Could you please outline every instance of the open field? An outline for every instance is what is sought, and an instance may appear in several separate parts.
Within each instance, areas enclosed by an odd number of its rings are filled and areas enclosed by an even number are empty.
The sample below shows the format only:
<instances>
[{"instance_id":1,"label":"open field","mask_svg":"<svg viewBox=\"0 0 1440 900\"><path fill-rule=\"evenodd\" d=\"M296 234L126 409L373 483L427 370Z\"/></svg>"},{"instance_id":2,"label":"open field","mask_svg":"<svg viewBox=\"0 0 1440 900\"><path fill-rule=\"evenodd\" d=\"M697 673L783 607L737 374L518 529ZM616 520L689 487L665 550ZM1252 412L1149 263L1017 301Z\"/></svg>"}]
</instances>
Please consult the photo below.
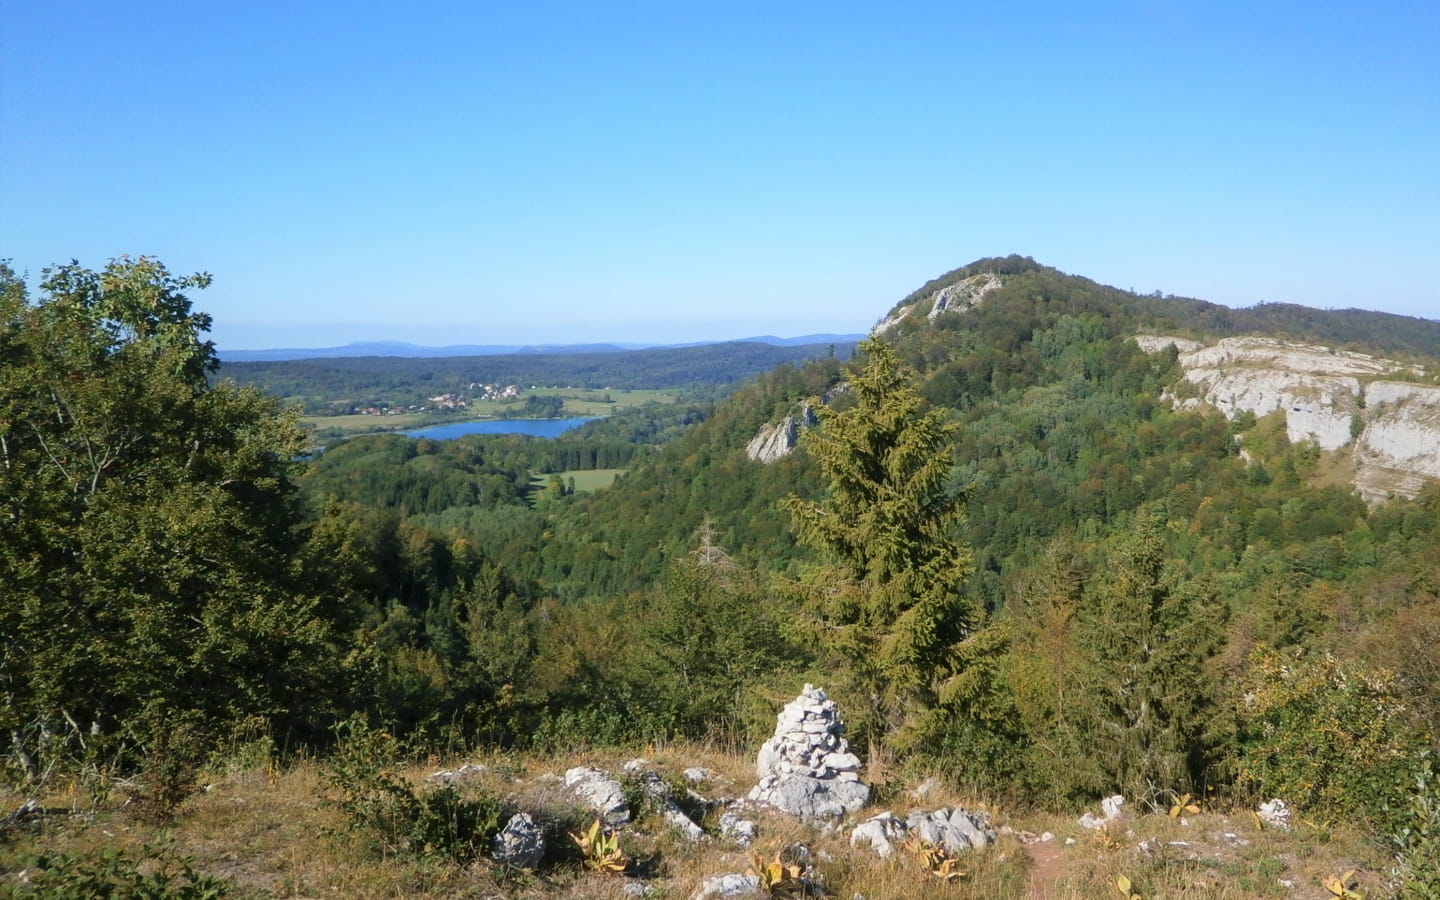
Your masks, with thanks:
<instances>
[{"instance_id":1,"label":"open field","mask_svg":"<svg viewBox=\"0 0 1440 900\"><path fill-rule=\"evenodd\" d=\"M679 392L664 390L596 390L573 388L538 388L526 391L524 395L549 396L559 396L565 399L565 413L580 416L600 416L652 403L667 404L676 402L680 396Z\"/></svg>"},{"instance_id":2,"label":"open field","mask_svg":"<svg viewBox=\"0 0 1440 900\"><path fill-rule=\"evenodd\" d=\"M563 410L564 416L606 416L622 410L654 403L667 404L676 402L681 396L680 392L665 390L593 390L578 388L547 388L524 389L520 397L503 400L473 400L466 411L446 414L425 412L380 416L355 414L332 416L303 416L300 423L322 435L353 434L409 429L453 422L490 419L519 418L527 396L560 396L565 402Z\"/></svg>"},{"instance_id":3,"label":"open field","mask_svg":"<svg viewBox=\"0 0 1440 900\"><path fill-rule=\"evenodd\" d=\"M302 426L320 431L332 429L345 432L362 433L373 431L410 429L433 423L434 417L423 413L409 413L390 416L361 415L361 414L333 416L305 416L300 419Z\"/></svg>"},{"instance_id":4,"label":"open field","mask_svg":"<svg viewBox=\"0 0 1440 900\"><path fill-rule=\"evenodd\" d=\"M569 470L556 473L567 486L572 478L574 481L574 490L578 493L582 493L610 487L618 476L624 473L627 469L610 468L606 469ZM548 484L552 476L547 474L532 478L531 485L536 490L543 490Z\"/></svg>"},{"instance_id":5,"label":"open field","mask_svg":"<svg viewBox=\"0 0 1440 900\"><path fill-rule=\"evenodd\" d=\"M376 763L374 770L423 799L446 783L427 776L470 762L484 767L450 781L463 799L499 802L503 821L514 811L526 811L546 833L545 859L533 870L510 869L488 861L489 841L455 858L428 844L403 846L385 840L384 819L356 819L384 800L355 791L353 782L327 763L306 759L286 766L251 757L243 763L218 762L200 774L203 790L186 800L170 823L144 819L125 801L122 783L52 781L21 793L0 793L0 813L9 813L32 795L44 811L0 839L0 895L24 898L51 876L33 867L33 857L64 852L94 867L100 852L117 851L152 872L158 859L190 858L195 872L229 882L228 897L464 898L689 898L707 877L760 870L786 847L808 847L807 876L829 897L1057 900L1118 896L1115 882L1123 876L1139 897L1235 900L1327 896L1323 881L1351 870L1357 896L1384 897L1388 878L1386 858L1350 832L1300 824L1290 833L1260 827L1245 809L1206 811L1180 818L1146 810L1130 811L1108 828L1088 832L1075 822L1079 811L1058 815L1006 809L956 792L925 772L876 786L872 803L840 826L805 823L767 809L742 812L759 826L755 844L747 850L720 834L718 801L744 796L754 781L754 757L691 744L644 747L643 767L679 790L693 790L710 812L695 814L708 835L702 843L687 842L644 797L641 779L622 776L636 819L616 831L625 860L622 874L590 870L567 834L584 830L595 815L565 789L561 775L571 766L592 765L617 774L639 748L574 752L564 756L485 754L425 759L391 770ZM889 861L849 844L849 827L888 808L898 814L957 806L986 814L999 833L996 844L957 855L954 880L935 878L916 848L900 848ZM710 771L709 778L688 789L680 773L696 765ZM924 780L932 784L921 800L915 789Z\"/></svg>"}]
</instances>

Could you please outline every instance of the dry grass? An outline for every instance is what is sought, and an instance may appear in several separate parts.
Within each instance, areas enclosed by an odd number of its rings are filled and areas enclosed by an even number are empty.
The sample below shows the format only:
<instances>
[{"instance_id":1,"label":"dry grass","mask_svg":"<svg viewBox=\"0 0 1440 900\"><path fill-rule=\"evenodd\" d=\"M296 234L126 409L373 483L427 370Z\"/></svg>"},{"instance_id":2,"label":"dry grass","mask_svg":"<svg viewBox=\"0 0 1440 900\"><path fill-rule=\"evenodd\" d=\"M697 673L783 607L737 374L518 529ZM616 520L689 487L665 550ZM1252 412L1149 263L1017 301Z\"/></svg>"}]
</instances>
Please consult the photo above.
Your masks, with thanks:
<instances>
[{"instance_id":1,"label":"dry grass","mask_svg":"<svg viewBox=\"0 0 1440 900\"><path fill-rule=\"evenodd\" d=\"M995 824L1013 829L992 848L962 858L963 877L947 882L935 877L915 854L903 851L889 862L849 847L846 829L820 829L776 815L757 814L761 836L755 848L739 849L718 841L689 845L652 814L624 831L621 842L639 879L609 877L587 871L563 835L588 823L592 815L575 807L558 780L571 765L594 765L617 772L629 757L620 751L579 753L569 757L474 756L466 760L431 760L406 772L419 785L430 772L468 761L487 765L487 772L464 782L463 791L487 791L536 816L552 834L552 855L538 873L507 871L482 861L462 865L438 859L386 855L362 835L347 831L317 763L303 762L282 771L262 766L209 773L207 789L190 800L169 832L176 851L194 859L197 870L229 879L242 897L309 898L620 898L627 881L644 886L645 896L689 898L706 877L756 869L788 844L803 843L814 855L814 870L829 897L845 898L1033 898L1039 900L1118 897L1114 880L1124 874L1142 897L1251 898L1324 895L1321 878L1355 868L1366 896L1383 896L1385 862L1359 837L1303 825L1291 834L1262 828L1247 814L1200 813L1181 822L1162 815L1130 815L1102 834L1081 830L1074 815L1056 816L994 808L941 787L919 800L892 783L862 818L889 808L898 814L956 804L989 811ZM104 847L135 853L161 839L161 829L134 821L116 798L91 806L84 785L57 783L38 801L49 808L75 810L75 815L51 814L39 834L16 832L0 842L0 895L5 895L27 856L40 851L90 853ZM715 777L700 789L708 797L742 797L754 780L752 759L697 745L646 747L647 767L675 781L685 767L708 767ZM1022 844L1020 835L1053 831L1054 841ZM16 808L25 797L0 794L0 813Z\"/></svg>"}]
</instances>

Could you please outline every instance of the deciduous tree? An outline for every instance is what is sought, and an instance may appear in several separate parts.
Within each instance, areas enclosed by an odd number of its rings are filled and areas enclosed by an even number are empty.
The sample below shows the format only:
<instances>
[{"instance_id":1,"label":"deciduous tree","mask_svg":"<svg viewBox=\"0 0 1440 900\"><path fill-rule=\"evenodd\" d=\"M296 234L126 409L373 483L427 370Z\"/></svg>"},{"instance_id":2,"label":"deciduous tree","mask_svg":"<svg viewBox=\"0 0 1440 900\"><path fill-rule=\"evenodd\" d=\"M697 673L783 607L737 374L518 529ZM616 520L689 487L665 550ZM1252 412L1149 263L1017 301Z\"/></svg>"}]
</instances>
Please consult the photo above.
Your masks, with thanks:
<instances>
[{"instance_id":1,"label":"deciduous tree","mask_svg":"<svg viewBox=\"0 0 1440 900\"><path fill-rule=\"evenodd\" d=\"M45 271L38 302L30 302L26 285L8 266L0 266L0 552L4 643L0 654L0 733L33 761L34 737L61 732L91 744L135 730L146 708L188 709L213 720L306 715L314 672L328 633L314 601L288 590L292 544L289 475L303 443L295 422L271 397L207 380L216 363L206 315L194 312L185 292L207 286L210 276L175 277L155 260L115 259L100 273L72 264Z\"/></svg>"}]
</instances>

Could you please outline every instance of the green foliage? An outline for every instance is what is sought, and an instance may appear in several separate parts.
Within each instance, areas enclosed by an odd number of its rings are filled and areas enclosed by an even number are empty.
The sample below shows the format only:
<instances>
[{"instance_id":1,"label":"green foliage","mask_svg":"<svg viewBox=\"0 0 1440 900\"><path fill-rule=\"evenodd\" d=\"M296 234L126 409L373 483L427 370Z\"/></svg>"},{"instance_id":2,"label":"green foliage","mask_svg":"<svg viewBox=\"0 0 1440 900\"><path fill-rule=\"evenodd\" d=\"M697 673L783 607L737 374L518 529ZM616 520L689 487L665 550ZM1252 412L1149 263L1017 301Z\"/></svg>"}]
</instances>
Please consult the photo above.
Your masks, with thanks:
<instances>
[{"instance_id":1,"label":"green foliage","mask_svg":"<svg viewBox=\"0 0 1440 900\"><path fill-rule=\"evenodd\" d=\"M1407 711L1393 676L1341 661L1328 653L1279 652L1261 648L1252 656L1242 691L1239 775L1258 795L1281 797L1303 812L1324 819L1357 818L1384 834L1396 831L1410 781L1413 761L1425 743L1408 725Z\"/></svg>"},{"instance_id":2,"label":"green foliage","mask_svg":"<svg viewBox=\"0 0 1440 900\"><path fill-rule=\"evenodd\" d=\"M128 797L127 812L133 817L145 822L165 824L174 820L181 806L197 791L199 764L204 755L206 741L202 727L194 714L167 714L163 707L158 705L146 710L141 720L146 739L139 771L130 781L127 791Z\"/></svg>"},{"instance_id":3,"label":"green foliage","mask_svg":"<svg viewBox=\"0 0 1440 900\"><path fill-rule=\"evenodd\" d=\"M618 835L608 828L597 818L592 823L589 829L579 834L569 834L580 850L587 866L600 873L618 875L624 873L630 861L621 848Z\"/></svg>"},{"instance_id":4,"label":"green foliage","mask_svg":"<svg viewBox=\"0 0 1440 900\"><path fill-rule=\"evenodd\" d=\"M1414 788L1404 809L1394 817L1399 824L1390 838L1397 857L1397 873L1401 884L1400 897L1404 900L1440 900L1440 784L1434 771L1431 755L1427 751L1420 759L1414 775Z\"/></svg>"},{"instance_id":5,"label":"green foliage","mask_svg":"<svg viewBox=\"0 0 1440 900\"><path fill-rule=\"evenodd\" d=\"M1090 747L1091 790L1100 792L1116 789L1130 797L1152 797L1169 785L1195 789L1215 754L1218 686L1206 662L1219 651L1225 613L1211 584L1180 577L1165 555L1165 521L1156 513L1144 512L1135 520L1131 532L1118 538L1107 551L1083 594L1076 621L1076 642L1079 649L1076 704L1071 721L1081 743Z\"/></svg>"},{"instance_id":6,"label":"green foliage","mask_svg":"<svg viewBox=\"0 0 1440 900\"><path fill-rule=\"evenodd\" d=\"M115 850L104 850L82 855L51 853L32 858L25 865L29 882L10 888L16 900L171 900L218 900L231 895L231 885L225 880L196 871L192 859L176 856L167 847L146 845L134 856Z\"/></svg>"},{"instance_id":7,"label":"green foliage","mask_svg":"<svg viewBox=\"0 0 1440 900\"><path fill-rule=\"evenodd\" d=\"M637 644L630 658L638 664L626 674L640 686L648 686L652 706L666 723L669 734L737 742L748 737L745 698L780 677L799 671L806 658L785 635L783 607L716 544L708 521L701 528L696 549L689 555L672 561L663 583L649 593L634 622Z\"/></svg>"},{"instance_id":8,"label":"green foliage","mask_svg":"<svg viewBox=\"0 0 1440 900\"><path fill-rule=\"evenodd\" d=\"M25 286L7 267L0 266L0 517L0 582L7 592L0 619L7 646L0 659L0 740L29 741L31 735L64 735L66 739L13 747L38 771L59 755L123 761L151 736L136 731L144 709L156 703L218 721L258 715L298 725L321 717L329 633L316 599L299 591L288 564L296 548L290 480L303 439L277 401L227 383L208 384L214 348L202 338L210 317L193 312L184 291L208 285L208 275L179 278L144 257L114 260L100 273L73 264L46 271L38 303L29 302Z\"/></svg>"},{"instance_id":9,"label":"green foliage","mask_svg":"<svg viewBox=\"0 0 1440 900\"><path fill-rule=\"evenodd\" d=\"M452 786L429 788L418 792L395 773L400 758L399 745L391 735L368 725L363 718L353 717L337 727L337 744L326 779L339 794L336 803L347 818L349 829L376 841L385 852L422 856L437 856L457 861L466 861L484 852L501 826L502 811L499 803L488 795L468 799Z\"/></svg>"},{"instance_id":10,"label":"green foliage","mask_svg":"<svg viewBox=\"0 0 1440 900\"><path fill-rule=\"evenodd\" d=\"M936 680L954 674L954 646L977 625L975 610L960 593L970 565L969 551L951 534L964 513L963 500L948 484L951 467L942 415L923 409L924 402L912 384L914 375L886 342L873 338L861 344L865 364L848 382L853 401L846 408L819 407L820 429L810 436L808 449L828 482L829 492L820 504L793 496L784 502L802 540L827 554L827 567L813 574L805 590L819 601L824 646L837 652L846 662L846 674L868 703L870 736L890 735L936 705Z\"/></svg>"}]
</instances>

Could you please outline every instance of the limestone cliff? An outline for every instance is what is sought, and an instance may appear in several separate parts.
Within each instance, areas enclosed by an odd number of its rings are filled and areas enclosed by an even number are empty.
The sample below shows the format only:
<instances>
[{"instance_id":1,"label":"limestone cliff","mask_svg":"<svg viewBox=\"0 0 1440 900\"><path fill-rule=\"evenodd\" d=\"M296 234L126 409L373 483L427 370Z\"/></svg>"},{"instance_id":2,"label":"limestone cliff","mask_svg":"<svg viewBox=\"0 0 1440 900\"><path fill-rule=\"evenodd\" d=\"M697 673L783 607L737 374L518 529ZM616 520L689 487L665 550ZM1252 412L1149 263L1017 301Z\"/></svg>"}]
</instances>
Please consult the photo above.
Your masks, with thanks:
<instances>
[{"instance_id":1,"label":"limestone cliff","mask_svg":"<svg viewBox=\"0 0 1440 900\"><path fill-rule=\"evenodd\" d=\"M797 446L802 429L812 427L817 421L812 407L808 404L802 404L797 414L786 416L778 423L762 425L757 433L746 446L746 454L751 460L763 463L769 463L784 457Z\"/></svg>"},{"instance_id":2,"label":"limestone cliff","mask_svg":"<svg viewBox=\"0 0 1440 900\"><path fill-rule=\"evenodd\" d=\"M1175 400L1177 407L1190 408L1203 403L1215 407L1231 418L1244 410L1260 416L1282 411L1291 442L1311 441L1326 451L1348 451L1355 459L1353 483L1367 500L1377 501L1393 493L1412 497L1428 480L1440 480L1440 387L1395 379L1426 377L1423 369L1359 353L1259 337L1226 338L1210 346L1180 338L1148 335L1135 338L1143 349L1154 353L1174 344L1187 382L1197 388L1199 396Z\"/></svg>"},{"instance_id":3,"label":"limestone cliff","mask_svg":"<svg viewBox=\"0 0 1440 900\"><path fill-rule=\"evenodd\" d=\"M999 289L1003 285L1000 277L991 273L980 273L937 290L928 297L899 308L874 328L872 333L879 334L888 331L900 322L928 306L927 320L932 321L942 313L952 311L961 311L971 308L980 303L987 294Z\"/></svg>"}]
</instances>

